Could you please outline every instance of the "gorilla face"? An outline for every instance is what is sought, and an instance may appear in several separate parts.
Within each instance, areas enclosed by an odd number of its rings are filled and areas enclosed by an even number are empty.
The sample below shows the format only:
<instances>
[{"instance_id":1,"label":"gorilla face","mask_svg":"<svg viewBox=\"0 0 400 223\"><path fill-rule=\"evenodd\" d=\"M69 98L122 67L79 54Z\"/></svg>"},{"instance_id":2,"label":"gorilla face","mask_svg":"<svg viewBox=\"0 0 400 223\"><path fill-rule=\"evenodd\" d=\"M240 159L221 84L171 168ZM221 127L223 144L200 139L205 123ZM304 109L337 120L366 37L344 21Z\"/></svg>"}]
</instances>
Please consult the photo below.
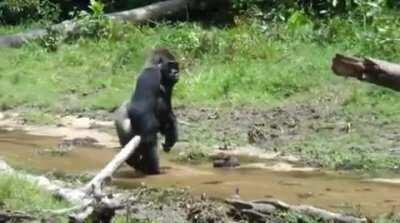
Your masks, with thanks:
<instances>
[{"instance_id":1,"label":"gorilla face","mask_svg":"<svg viewBox=\"0 0 400 223\"><path fill-rule=\"evenodd\" d=\"M174 85L179 79L179 66L178 62L174 61L168 61L161 64L162 81L164 85Z\"/></svg>"},{"instance_id":2,"label":"gorilla face","mask_svg":"<svg viewBox=\"0 0 400 223\"><path fill-rule=\"evenodd\" d=\"M169 61L167 67L168 65L169 70L168 79L172 81L173 82L177 82L179 79L179 66L178 62L174 61Z\"/></svg>"}]
</instances>

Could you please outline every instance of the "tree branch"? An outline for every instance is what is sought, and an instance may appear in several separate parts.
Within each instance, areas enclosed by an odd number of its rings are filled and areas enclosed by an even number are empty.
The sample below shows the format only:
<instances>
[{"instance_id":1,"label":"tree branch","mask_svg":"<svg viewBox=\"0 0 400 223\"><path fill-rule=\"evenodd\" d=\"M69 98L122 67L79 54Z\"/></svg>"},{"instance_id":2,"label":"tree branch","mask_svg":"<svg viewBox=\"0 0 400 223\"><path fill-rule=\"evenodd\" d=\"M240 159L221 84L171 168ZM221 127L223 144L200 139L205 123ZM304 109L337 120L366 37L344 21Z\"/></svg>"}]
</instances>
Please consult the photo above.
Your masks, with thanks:
<instances>
[{"instance_id":1,"label":"tree branch","mask_svg":"<svg viewBox=\"0 0 400 223\"><path fill-rule=\"evenodd\" d=\"M232 205L235 209L244 215L250 217L251 219L264 220L269 220L264 218L266 218L275 212L282 211L291 211L307 216L315 217L316 218L321 219L325 222L342 223L366 223L369 221L365 218L359 218L352 216L332 212L322 209L307 205L290 205L284 202L277 200L266 200L250 201L250 202L239 200L233 199L231 200L227 200L227 203Z\"/></svg>"}]
</instances>

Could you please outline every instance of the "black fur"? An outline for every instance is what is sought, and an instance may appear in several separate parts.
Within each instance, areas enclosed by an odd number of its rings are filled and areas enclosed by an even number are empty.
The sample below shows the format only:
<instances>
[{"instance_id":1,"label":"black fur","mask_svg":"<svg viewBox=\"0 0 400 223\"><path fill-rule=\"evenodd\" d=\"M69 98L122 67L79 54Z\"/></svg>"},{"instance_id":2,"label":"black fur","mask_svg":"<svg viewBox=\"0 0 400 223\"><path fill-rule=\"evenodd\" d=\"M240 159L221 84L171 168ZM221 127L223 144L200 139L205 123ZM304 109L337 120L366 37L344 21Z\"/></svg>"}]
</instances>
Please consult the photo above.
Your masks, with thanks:
<instances>
[{"instance_id":1,"label":"black fur","mask_svg":"<svg viewBox=\"0 0 400 223\"><path fill-rule=\"evenodd\" d=\"M160 132L165 138L163 145L164 151L169 152L176 142L178 137L176 118L172 110L171 101L173 88L177 80L177 73L179 69L177 62L166 62L165 58L161 58L156 62L158 66L151 67L144 69L138 78L135 90L130 101L123 103L116 113L117 115L115 123L121 146L126 145L134 135L141 135L141 142L135 152L127 161L128 164L136 169L148 174L159 174L159 164L157 148L157 133Z\"/></svg>"}]
</instances>

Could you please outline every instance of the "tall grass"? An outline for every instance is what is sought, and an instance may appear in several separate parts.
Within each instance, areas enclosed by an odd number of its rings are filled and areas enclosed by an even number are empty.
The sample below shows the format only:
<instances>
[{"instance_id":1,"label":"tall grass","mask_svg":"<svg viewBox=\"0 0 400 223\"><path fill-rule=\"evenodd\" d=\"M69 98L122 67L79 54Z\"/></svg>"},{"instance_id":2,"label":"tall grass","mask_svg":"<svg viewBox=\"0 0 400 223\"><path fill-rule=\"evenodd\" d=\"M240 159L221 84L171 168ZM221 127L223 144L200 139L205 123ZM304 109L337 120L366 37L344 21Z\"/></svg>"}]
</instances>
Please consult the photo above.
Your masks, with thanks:
<instances>
[{"instance_id":1,"label":"tall grass","mask_svg":"<svg viewBox=\"0 0 400 223\"><path fill-rule=\"evenodd\" d=\"M56 199L50 194L46 192L41 190L37 185L33 183L28 181L21 176L5 174L0 174L0 199L2 203L3 208L11 210L18 210L27 211L33 213L40 213L49 214L44 210L55 210L68 207L66 203L62 201Z\"/></svg>"}]
</instances>

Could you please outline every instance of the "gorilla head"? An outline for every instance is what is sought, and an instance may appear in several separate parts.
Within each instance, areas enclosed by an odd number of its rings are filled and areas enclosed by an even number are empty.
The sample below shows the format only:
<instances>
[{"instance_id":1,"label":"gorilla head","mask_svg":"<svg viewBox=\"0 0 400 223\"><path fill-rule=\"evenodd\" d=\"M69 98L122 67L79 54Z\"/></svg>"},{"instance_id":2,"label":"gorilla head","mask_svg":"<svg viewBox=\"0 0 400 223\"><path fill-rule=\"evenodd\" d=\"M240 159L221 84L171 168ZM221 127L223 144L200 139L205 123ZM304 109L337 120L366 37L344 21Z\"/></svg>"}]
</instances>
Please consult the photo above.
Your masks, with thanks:
<instances>
[{"instance_id":1,"label":"gorilla head","mask_svg":"<svg viewBox=\"0 0 400 223\"><path fill-rule=\"evenodd\" d=\"M175 57L168 49L164 48L160 48L153 50L152 53L147 62L147 67L158 67L160 70L162 75L161 84L167 86L173 86L179 79L179 74L180 70L179 67L179 63L177 62Z\"/></svg>"}]
</instances>

